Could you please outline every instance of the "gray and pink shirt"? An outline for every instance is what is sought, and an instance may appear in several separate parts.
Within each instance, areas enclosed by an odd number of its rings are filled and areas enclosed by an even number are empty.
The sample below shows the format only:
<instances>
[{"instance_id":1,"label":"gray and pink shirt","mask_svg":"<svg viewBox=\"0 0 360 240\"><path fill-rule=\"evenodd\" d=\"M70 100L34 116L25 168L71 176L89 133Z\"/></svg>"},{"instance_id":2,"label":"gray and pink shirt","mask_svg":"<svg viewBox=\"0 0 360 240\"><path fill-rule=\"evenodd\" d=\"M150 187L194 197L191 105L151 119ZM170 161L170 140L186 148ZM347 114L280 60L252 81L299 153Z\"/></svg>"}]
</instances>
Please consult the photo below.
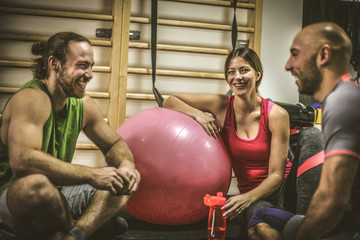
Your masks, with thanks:
<instances>
[{"instance_id":1,"label":"gray and pink shirt","mask_svg":"<svg viewBox=\"0 0 360 240\"><path fill-rule=\"evenodd\" d=\"M352 80L350 73L342 76L341 80L329 95L324 99L323 104L322 129L325 143L325 158L336 155L346 155L351 156L360 163L360 86ZM346 212L343 218L345 225L353 225L356 229L360 230L360 168L359 166L353 187L350 202Z\"/></svg>"}]
</instances>

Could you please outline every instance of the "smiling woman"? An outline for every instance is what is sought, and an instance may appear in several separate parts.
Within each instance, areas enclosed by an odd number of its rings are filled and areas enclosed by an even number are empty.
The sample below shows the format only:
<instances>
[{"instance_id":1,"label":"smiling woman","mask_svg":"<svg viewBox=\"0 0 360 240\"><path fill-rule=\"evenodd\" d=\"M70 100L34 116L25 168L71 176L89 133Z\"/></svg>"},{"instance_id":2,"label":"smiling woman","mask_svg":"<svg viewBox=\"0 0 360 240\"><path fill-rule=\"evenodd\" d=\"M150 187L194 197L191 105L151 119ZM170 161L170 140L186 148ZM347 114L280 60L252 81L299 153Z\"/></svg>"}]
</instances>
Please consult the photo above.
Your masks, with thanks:
<instances>
[{"instance_id":1,"label":"smiling woman","mask_svg":"<svg viewBox=\"0 0 360 240\"><path fill-rule=\"evenodd\" d=\"M230 96L217 94L203 94L199 95L185 94L173 94L164 102L163 106L186 114L194 118L210 136L217 138L221 136L231 157L233 169L238 181L239 195L229 198L223 209L226 209L225 216L231 219L242 215L246 224L253 211L262 206L277 205L278 191L283 179L289 141L289 117L286 110L258 95L258 88L261 82L263 71L260 59L254 51L248 48L235 48L228 56L225 62L225 74L227 83L234 94Z\"/></svg>"},{"instance_id":2,"label":"smiling woman","mask_svg":"<svg viewBox=\"0 0 360 240\"><path fill-rule=\"evenodd\" d=\"M243 75L249 71L254 70L257 76L256 83L256 90L257 94L259 91L259 87L262 79L263 69L261 62L256 52L249 48L237 48L236 50L231 52L228 56L225 62L225 79L234 75L235 71L234 66L231 66L232 62L235 62L236 60L245 62L239 63L241 67L240 72L241 75ZM231 76L227 76L230 74Z\"/></svg>"}]
</instances>

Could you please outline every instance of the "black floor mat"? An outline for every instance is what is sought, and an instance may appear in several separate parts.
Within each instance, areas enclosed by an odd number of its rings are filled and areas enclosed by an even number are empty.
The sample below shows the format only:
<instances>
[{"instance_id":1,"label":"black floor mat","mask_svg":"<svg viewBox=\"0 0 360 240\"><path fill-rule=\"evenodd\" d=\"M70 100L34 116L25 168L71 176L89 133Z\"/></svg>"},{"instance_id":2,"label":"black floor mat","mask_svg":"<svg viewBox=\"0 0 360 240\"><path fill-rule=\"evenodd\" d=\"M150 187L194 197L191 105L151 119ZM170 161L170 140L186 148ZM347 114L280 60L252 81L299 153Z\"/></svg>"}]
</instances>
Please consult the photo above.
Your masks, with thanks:
<instances>
[{"instance_id":1,"label":"black floor mat","mask_svg":"<svg viewBox=\"0 0 360 240\"><path fill-rule=\"evenodd\" d=\"M128 223L129 227L128 231L125 234L111 238L105 238L100 235L92 238L91 240L118 240L133 239L138 240L142 239L147 240L154 239L163 240L167 239L172 240L182 240L186 239L195 240L207 240L207 219L197 223L186 225L177 226L161 225L153 224L145 222L138 220L127 214L121 216L126 219ZM245 240L246 238L239 236L240 227L240 223L237 221L227 221L226 238L228 240Z\"/></svg>"}]
</instances>

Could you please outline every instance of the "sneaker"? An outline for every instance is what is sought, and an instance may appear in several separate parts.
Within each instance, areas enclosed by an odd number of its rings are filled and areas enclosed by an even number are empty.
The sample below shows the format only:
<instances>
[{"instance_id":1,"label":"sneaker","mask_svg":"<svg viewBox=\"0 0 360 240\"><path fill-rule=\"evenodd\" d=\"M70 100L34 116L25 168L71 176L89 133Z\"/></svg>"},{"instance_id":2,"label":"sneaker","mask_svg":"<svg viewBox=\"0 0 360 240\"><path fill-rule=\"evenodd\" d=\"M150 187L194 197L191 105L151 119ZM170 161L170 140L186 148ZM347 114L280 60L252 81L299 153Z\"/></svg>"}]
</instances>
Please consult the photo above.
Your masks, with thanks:
<instances>
[{"instance_id":1,"label":"sneaker","mask_svg":"<svg viewBox=\"0 0 360 240\"><path fill-rule=\"evenodd\" d=\"M69 237L71 238L65 238L63 239L67 239L71 240L69 239L81 240L85 240L85 235L83 231L77 227L73 227L75 228L72 228L69 232L73 238Z\"/></svg>"},{"instance_id":2,"label":"sneaker","mask_svg":"<svg viewBox=\"0 0 360 240\"><path fill-rule=\"evenodd\" d=\"M75 227L70 230L71 231L64 233L66 232L59 232L50 237L48 236L44 238L40 238L39 240L76 240L85 240L85 236L84 232L80 229L76 227Z\"/></svg>"},{"instance_id":3,"label":"sneaker","mask_svg":"<svg viewBox=\"0 0 360 240\"><path fill-rule=\"evenodd\" d=\"M126 220L125 219L118 216L117 216L111 220L98 230L97 233L101 234L101 236L106 237L111 237L120 235L125 233L128 229L128 224Z\"/></svg>"}]
</instances>

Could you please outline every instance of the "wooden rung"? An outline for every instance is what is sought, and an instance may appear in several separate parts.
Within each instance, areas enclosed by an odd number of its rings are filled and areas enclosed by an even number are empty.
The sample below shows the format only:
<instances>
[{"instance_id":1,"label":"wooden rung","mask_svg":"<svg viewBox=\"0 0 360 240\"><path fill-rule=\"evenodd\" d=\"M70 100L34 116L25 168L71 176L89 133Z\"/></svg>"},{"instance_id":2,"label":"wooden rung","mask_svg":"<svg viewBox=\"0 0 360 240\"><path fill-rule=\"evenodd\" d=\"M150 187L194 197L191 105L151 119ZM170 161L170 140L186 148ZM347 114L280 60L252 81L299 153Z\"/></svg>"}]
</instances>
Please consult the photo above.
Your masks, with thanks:
<instances>
[{"instance_id":1,"label":"wooden rung","mask_svg":"<svg viewBox=\"0 0 360 240\"><path fill-rule=\"evenodd\" d=\"M109 99L110 97L110 96L109 92L90 92L86 91L86 94L93 98L105 99Z\"/></svg>"},{"instance_id":2,"label":"wooden rung","mask_svg":"<svg viewBox=\"0 0 360 240\"><path fill-rule=\"evenodd\" d=\"M33 67L33 62L24 61L20 61L4 60L0 60L0 67L16 67L29 68Z\"/></svg>"},{"instance_id":3,"label":"wooden rung","mask_svg":"<svg viewBox=\"0 0 360 240\"><path fill-rule=\"evenodd\" d=\"M108 118L104 118L104 121L108 123ZM2 117L2 113L0 113L0 119Z\"/></svg>"},{"instance_id":4,"label":"wooden rung","mask_svg":"<svg viewBox=\"0 0 360 240\"><path fill-rule=\"evenodd\" d=\"M29 68L33 67L33 62L23 61L4 60L0 60L0 67L16 67ZM110 73L110 67L108 66L95 66L92 68L93 72L99 72Z\"/></svg>"},{"instance_id":5,"label":"wooden rung","mask_svg":"<svg viewBox=\"0 0 360 240\"><path fill-rule=\"evenodd\" d=\"M107 124L109 122L108 118L104 118L104 120ZM0 113L0 119L2 117L2 113Z\"/></svg>"},{"instance_id":6,"label":"wooden rung","mask_svg":"<svg viewBox=\"0 0 360 240\"><path fill-rule=\"evenodd\" d=\"M155 98L153 94L134 93L127 93L126 95L127 99L136 100L155 100ZM163 98L166 99L170 96L168 95L162 95Z\"/></svg>"},{"instance_id":7,"label":"wooden rung","mask_svg":"<svg viewBox=\"0 0 360 240\"><path fill-rule=\"evenodd\" d=\"M19 88L2 87L0 87L0 93L12 94L16 92Z\"/></svg>"},{"instance_id":8,"label":"wooden rung","mask_svg":"<svg viewBox=\"0 0 360 240\"><path fill-rule=\"evenodd\" d=\"M99 150L99 149L95 144L91 143L77 143L76 146L76 150ZM2 115L3 114L0 114L0 118ZM108 122L106 118L105 121L107 121Z\"/></svg>"},{"instance_id":9,"label":"wooden rung","mask_svg":"<svg viewBox=\"0 0 360 240\"><path fill-rule=\"evenodd\" d=\"M206 5L225 6L229 7L233 5L231 1L217 0L171 0L169 1L178 2L193 3ZM255 9L255 4L239 2L237 2L237 8L250 9ZM168 1L170 0L166 0Z\"/></svg>"},{"instance_id":10,"label":"wooden rung","mask_svg":"<svg viewBox=\"0 0 360 240\"><path fill-rule=\"evenodd\" d=\"M99 150L99 149L95 144L91 143L77 143L76 146L76 150Z\"/></svg>"},{"instance_id":11,"label":"wooden rung","mask_svg":"<svg viewBox=\"0 0 360 240\"><path fill-rule=\"evenodd\" d=\"M110 94L107 92L86 92L86 94L90 96L90 97L104 99L108 99L110 98ZM0 87L0 93L5 93L12 94L19 90L19 88L4 87Z\"/></svg>"},{"instance_id":12,"label":"wooden rung","mask_svg":"<svg viewBox=\"0 0 360 240\"><path fill-rule=\"evenodd\" d=\"M110 66L93 66L92 70L93 72L97 72L110 73L111 71L111 70Z\"/></svg>"},{"instance_id":13,"label":"wooden rung","mask_svg":"<svg viewBox=\"0 0 360 240\"><path fill-rule=\"evenodd\" d=\"M225 79L224 74L220 73L213 73L199 72L185 71L173 70L169 70L157 69L156 71L156 75L168 76L185 77L201 78L214 79ZM128 69L128 73L139 74L146 74L148 75L152 73L152 69L142 68L135 68L129 67Z\"/></svg>"},{"instance_id":14,"label":"wooden rung","mask_svg":"<svg viewBox=\"0 0 360 240\"><path fill-rule=\"evenodd\" d=\"M1 33L0 33L0 39L10 40L27 41L35 42L36 41L46 41L48 40L49 36L34 35L22 34ZM99 46L110 47L113 45L112 44L110 40L100 39L89 39L92 45L95 46Z\"/></svg>"},{"instance_id":15,"label":"wooden rung","mask_svg":"<svg viewBox=\"0 0 360 240\"><path fill-rule=\"evenodd\" d=\"M213 48L196 47L190 46L175 45L161 44L157 44L157 49L160 50L176 51L183 52L204 53L226 55L231 51L227 49ZM50 36L32 35L22 34L0 33L0 39L10 40L27 41L35 42L36 41L47 41ZM98 46L111 47L113 43L109 40L89 39L93 46ZM146 49L150 49L150 43L138 42L129 42L129 47L135 48Z\"/></svg>"},{"instance_id":16,"label":"wooden rung","mask_svg":"<svg viewBox=\"0 0 360 240\"><path fill-rule=\"evenodd\" d=\"M113 21L113 16L111 15L96 14L86 13L72 12L62 11L48 10L32 9L24 8L8 7L0 6L0 12L7 13L20 14L31 15L42 16L57 17L70 18L81 19L94 20L109 21Z\"/></svg>"},{"instance_id":17,"label":"wooden rung","mask_svg":"<svg viewBox=\"0 0 360 240\"><path fill-rule=\"evenodd\" d=\"M92 46L110 47L112 46L112 41L108 40L94 39L89 39L91 43Z\"/></svg>"},{"instance_id":18,"label":"wooden rung","mask_svg":"<svg viewBox=\"0 0 360 240\"><path fill-rule=\"evenodd\" d=\"M220 73L216 73L196 72L189 71L169 70L157 69L156 71L157 75L167 76L190 77L199 78L220 79L224 79L224 74ZM20 61L16 61L0 60L0 67L20 67L29 68L33 66L33 62ZM143 68L133 68L129 67L128 69L128 73L143 74L151 74L152 70L151 69ZM110 73L110 67L108 66L94 66L93 69L94 72L101 72Z\"/></svg>"},{"instance_id":19,"label":"wooden rung","mask_svg":"<svg viewBox=\"0 0 360 240\"><path fill-rule=\"evenodd\" d=\"M164 50L171 51L186 52L199 53L214 54L225 55L229 54L230 50L226 49L212 48L196 47L190 46L172 45L164 44L157 44L157 50ZM133 48L146 49L150 49L150 43L136 42L129 42L129 47Z\"/></svg>"},{"instance_id":20,"label":"wooden rung","mask_svg":"<svg viewBox=\"0 0 360 240\"><path fill-rule=\"evenodd\" d=\"M181 27L199 28L203 29L222 30L227 31L231 31L233 26L229 25L214 24L208 23L194 22L186 21L174 20L158 19L158 25L163 25ZM149 24L150 22L150 18L142 17L130 17L130 21L133 23ZM237 28L239 32L254 33L254 28L248 27L237 27Z\"/></svg>"}]
</instances>

